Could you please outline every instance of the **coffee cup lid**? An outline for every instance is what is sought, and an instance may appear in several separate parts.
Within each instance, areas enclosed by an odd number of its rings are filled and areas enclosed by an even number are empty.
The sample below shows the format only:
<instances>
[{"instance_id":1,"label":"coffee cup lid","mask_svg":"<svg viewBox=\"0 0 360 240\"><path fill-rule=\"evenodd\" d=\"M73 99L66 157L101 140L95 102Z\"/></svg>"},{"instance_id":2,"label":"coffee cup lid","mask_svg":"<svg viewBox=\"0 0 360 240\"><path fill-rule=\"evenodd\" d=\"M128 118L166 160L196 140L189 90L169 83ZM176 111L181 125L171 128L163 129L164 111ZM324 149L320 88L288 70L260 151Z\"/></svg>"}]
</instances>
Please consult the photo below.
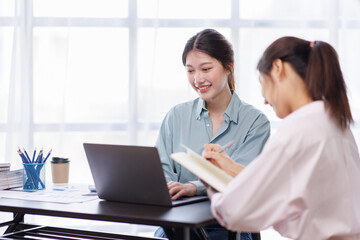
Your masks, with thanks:
<instances>
[{"instance_id":1,"label":"coffee cup lid","mask_svg":"<svg viewBox=\"0 0 360 240\"><path fill-rule=\"evenodd\" d=\"M69 161L69 159L68 158L54 157L53 156L51 163L68 163Z\"/></svg>"}]
</instances>

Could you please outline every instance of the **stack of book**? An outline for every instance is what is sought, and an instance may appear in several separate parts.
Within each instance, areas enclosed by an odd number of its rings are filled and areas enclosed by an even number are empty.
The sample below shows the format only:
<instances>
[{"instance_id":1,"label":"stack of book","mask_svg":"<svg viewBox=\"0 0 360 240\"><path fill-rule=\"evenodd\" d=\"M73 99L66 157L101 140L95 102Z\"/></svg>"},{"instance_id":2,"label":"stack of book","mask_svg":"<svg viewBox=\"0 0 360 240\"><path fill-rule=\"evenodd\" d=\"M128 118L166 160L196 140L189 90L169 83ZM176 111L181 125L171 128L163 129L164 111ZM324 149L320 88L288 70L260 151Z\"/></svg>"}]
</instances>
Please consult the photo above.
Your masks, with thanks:
<instances>
[{"instance_id":1,"label":"stack of book","mask_svg":"<svg viewBox=\"0 0 360 240\"><path fill-rule=\"evenodd\" d=\"M14 170L10 170L10 163L0 163L0 190L18 187L21 187L23 183L23 169Z\"/></svg>"}]
</instances>

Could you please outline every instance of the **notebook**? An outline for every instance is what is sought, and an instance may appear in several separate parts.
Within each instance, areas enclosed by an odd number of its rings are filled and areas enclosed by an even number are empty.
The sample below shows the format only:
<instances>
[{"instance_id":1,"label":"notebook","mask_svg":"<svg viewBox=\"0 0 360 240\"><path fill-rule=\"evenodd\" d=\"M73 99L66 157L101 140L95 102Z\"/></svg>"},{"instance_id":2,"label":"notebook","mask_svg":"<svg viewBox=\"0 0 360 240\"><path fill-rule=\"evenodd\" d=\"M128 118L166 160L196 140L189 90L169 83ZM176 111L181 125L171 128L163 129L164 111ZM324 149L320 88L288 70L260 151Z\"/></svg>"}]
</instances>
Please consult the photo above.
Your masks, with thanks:
<instances>
[{"instance_id":1,"label":"notebook","mask_svg":"<svg viewBox=\"0 0 360 240\"><path fill-rule=\"evenodd\" d=\"M195 202L207 200L207 196L201 196L187 197L176 201L172 201L170 196L168 190L160 159L157 149L154 147L119 145L96 144L92 143L83 143L87 158L95 185L96 191L99 197L104 200L144 204L163 206L171 207Z\"/></svg>"}]
</instances>

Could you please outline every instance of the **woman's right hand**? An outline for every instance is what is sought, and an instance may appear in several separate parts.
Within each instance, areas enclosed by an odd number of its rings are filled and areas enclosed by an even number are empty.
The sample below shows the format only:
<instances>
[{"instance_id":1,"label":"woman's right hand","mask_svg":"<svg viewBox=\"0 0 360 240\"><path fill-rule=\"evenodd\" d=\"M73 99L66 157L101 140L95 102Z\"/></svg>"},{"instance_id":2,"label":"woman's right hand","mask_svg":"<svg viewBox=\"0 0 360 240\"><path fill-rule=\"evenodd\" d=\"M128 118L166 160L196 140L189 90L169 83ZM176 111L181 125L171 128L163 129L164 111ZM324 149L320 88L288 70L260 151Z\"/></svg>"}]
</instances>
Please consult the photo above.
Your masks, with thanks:
<instances>
[{"instance_id":1,"label":"woman's right hand","mask_svg":"<svg viewBox=\"0 0 360 240\"><path fill-rule=\"evenodd\" d=\"M219 153L215 152L218 151L221 147L222 146L215 144L206 144L204 147L203 156L205 159L209 159L209 161L232 176L234 177L244 169L244 166L241 165L233 161L225 152Z\"/></svg>"},{"instance_id":2,"label":"woman's right hand","mask_svg":"<svg viewBox=\"0 0 360 240\"><path fill-rule=\"evenodd\" d=\"M197 191L197 188L195 184L191 183L182 183L170 181L167 184L170 196L171 196L171 200L176 200L181 197L184 196L195 196Z\"/></svg>"}]
</instances>

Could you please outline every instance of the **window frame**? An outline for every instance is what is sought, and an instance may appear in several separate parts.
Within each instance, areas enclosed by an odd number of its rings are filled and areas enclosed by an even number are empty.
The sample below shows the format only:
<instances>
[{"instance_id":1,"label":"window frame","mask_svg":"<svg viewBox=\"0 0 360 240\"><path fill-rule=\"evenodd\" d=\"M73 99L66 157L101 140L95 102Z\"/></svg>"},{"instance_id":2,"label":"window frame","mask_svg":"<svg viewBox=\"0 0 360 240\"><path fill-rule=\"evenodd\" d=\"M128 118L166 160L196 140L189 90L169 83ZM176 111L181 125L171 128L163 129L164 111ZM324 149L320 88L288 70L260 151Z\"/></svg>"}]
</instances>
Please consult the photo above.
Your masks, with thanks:
<instances>
[{"instance_id":1,"label":"window frame","mask_svg":"<svg viewBox=\"0 0 360 240\"><path fill-rule=\"evenodd\" d=\"M124 18L99 18L83 17L79 18L45 17L37 17L33 16L33 0L23 1L24 6L18 14L25 16L25 22L20 22L18 17L0 17L0 26L7 26L22 25L24 29L22 37L24 41L28 42L29 51L31 55L27 68L29 75L28 79L29 83L27 91L29 98L30 127L31 131L28 137L29 146L33 146L34 132L62 131L126 131L129 144L138 144L138 131L145 128L152 130L158 130L160 126L160 122L143 123L139 121L137 110L138 108L138 99L137 88L138 84L137 61L138 33L138 28L154 28L171 27L175 28L188 27L200 27L205 28L209 27L218 28L225 27L230 29L235 55L235 62L239 62L239 31L243 28L298 28L306 26L311 26L311 28L328 29L330 38L330 42L336 49L338 48L339 30L342 24L346 24L346 28L360 28L360 20L352 20L340 21L339 4L340 0L330 0L330 13L328 19L318 20L252 20L241 18L239 8L240 0L231 0L231 15L229 19L183 19L152 19L138 18L137 13L137 0L128 0L128 16ZM129 32L129 100L128 122L112 123L34 123L33 94L33 33L34 29L39 27L98 27L102 28L111 27L115 27L128 28ZM247 79L238 79L236 84L238 90L242 85L246 86ZM6 133L6 123L0 123L0 132ZM272 126L276 128L279 126L279 121L271 121ZM356 121L352 128L360 128L359 121ZM234 75L240 76L238 67Z\"/></svg>"}]
</instances>

